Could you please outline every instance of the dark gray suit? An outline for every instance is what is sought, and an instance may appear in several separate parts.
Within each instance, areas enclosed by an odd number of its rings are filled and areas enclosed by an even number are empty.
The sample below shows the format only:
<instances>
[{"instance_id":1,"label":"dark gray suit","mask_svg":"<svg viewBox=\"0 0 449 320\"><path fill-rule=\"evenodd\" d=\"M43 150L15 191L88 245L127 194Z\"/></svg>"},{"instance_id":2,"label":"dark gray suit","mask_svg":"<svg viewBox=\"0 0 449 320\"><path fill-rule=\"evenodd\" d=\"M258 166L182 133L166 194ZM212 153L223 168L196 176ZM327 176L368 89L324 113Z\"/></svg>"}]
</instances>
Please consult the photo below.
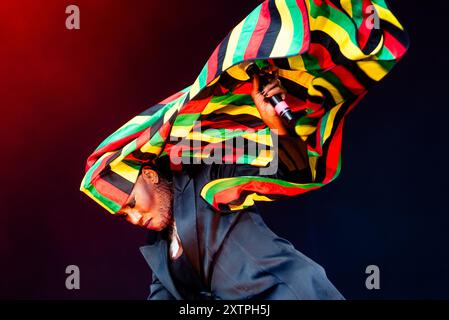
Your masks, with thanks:
<instances>
[{"instance_id":1,"label":"dark gray suit","mask_svg":"<svg viewBox=\"0 0 449 320\"><path fill-rule=\"evenodd\" d=\"M174 191L174 203L173 212L179 234L185 254L206 288L198 297L206 299L219 299L232 300L257 299L344 299L327 278L322 267L295 249L292 244L273 233L265 224L255 207L232 213L215 211L199 194L205 184L214 179L227 177L258 174L258 169L248 165L213 165L192 166L187 170L173 175ZM141 247L141 251L153 272L153 278L149 299L184 299L175 285L168 268L168 243L161 233L155 233L156 237L151 244ZM301 163L300 156L286 150L297 164L296 180L309 179L310 170ZM281 166L274 177L285 178L288 174L290 182L295 174ZM282 139L281 147L298 149L295 139Z\"/></svg>"}]
</instances>

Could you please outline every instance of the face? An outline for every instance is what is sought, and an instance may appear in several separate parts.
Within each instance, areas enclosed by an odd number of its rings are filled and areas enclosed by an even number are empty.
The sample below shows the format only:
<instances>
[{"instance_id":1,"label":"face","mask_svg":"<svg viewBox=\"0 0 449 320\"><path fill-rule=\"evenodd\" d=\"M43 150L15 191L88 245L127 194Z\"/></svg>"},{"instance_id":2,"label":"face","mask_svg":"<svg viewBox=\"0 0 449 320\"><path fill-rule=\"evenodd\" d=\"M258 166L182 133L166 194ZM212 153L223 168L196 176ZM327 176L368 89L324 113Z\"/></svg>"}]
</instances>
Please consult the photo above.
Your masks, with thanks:
<instances>
[{"instance_id":1,"label":"face","mask_svg":"<svg viewBox=\"0 0 449 320\"><path fill-rule=\"evenodd\" d=\"M170 224L172 217L172 191L165 181L160 178L157 172L148 167L144 167L136 182L125 206L122 207L118 214L132 224L146 228L151 230L160 231L164 229Z\"/></svg>"}]
</instances>

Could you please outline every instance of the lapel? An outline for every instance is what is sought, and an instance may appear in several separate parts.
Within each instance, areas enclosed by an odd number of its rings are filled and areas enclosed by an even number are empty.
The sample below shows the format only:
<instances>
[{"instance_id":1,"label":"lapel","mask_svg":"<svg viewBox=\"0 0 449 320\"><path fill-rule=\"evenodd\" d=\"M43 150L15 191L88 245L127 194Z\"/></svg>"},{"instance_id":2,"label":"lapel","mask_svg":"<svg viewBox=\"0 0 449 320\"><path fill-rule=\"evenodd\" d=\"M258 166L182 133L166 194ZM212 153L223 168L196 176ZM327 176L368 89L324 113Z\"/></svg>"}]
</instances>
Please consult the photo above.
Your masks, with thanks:
<instances>
[{"instance_id":1,"label":"lapel","mask_svg":"<svg viewBox=\"0 0 449 320\"><path fill-rule=\"evenodd\" d=\"M178 233L184 251L195 270L201 271L200 265L198 241L197 224L197 220L196 193L194 181L189 174L183 173L175 177L174 212L174 216L176 223Z\"/></svg>"},{"instance_id":2,"label":"lapel","mask_svg":"<svg viewBox=\"0 0 449 320\"><path fill-rule=\"evenodd\" d=\"M167 253L168 249L167 245L167 241L160 239L154 244L140 247L140 250L146 261L161 283L177 300L182 300L181 296L175 287L171 276L168 269L168 257Z\"/></svg>"}]
</instances>

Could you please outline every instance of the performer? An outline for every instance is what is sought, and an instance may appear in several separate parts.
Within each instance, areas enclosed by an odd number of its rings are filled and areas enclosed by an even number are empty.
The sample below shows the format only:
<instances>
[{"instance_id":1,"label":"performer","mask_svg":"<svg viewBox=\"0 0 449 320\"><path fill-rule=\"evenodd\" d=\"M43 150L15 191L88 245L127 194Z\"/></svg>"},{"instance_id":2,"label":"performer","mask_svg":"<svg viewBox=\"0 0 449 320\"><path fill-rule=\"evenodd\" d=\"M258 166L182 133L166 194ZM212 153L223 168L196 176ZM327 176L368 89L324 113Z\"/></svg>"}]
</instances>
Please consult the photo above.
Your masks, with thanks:
<instances>
[{"instance_id":1,"label":"performer","mask_svg":"<svg viewBox=\"0 0 449 320\"><path fill-rule=\"evenodd\" d=\"M134 224L150 229L149 245L140 248L153 272L150 299L344 299L328 279L322 267L299 252L287 241L278 237L265 225L256 208L255 201L275 201L319 189L337 178L341 170L341 152L343 125L347 115L367 93L369 88L381 81L404 56L408 48L407 34L384 0L349 1L327 0L265 0L229 33L215 50L192 85L180 91L135 117L102 142L87 160L86 173L80 189L112 214L117 214ZM221 158L231 163L215 162L209 164L173 165L177 146L187 147L181 154L192 159L202 159L210 145L226 147L226 134L229 130L248 145L253 142L269 145L278 140L274 147L279 159L277 172L269 175L262 175L260 169L274 161L273 153L260 149L256 155L248 153L246 148L231 147L234 156ZM260 93L257 73L251 80L242 67L249 64L266 65L278 76ZM292 116L294 128L286 128L267 100L272 94L280 94L289 107L288 117ZM219 133L211 134L208 129L215 129Z\"/></svg>"},{"instance_id":2,"label":"performer","mask_svg":"<svg viewBox=\"0 0 449 320\"><path fill-rule=\"evenodd\" d=\"M140 248L153 273L153 279L149 299L239 299L342 299L343 297L328 279L322 267L295 249L288 241L277 236L266 225L256 208L226 214L215 210L201 198L199 192L210 180L235 176L258 175L259 168L248 165L192 165L190 172L182 172L169 177L168 171L163 168L162 172L150 165L144 165L126 204L118 213L128 221L154 231L151 235L151 244ZM265 89L265 96L257 90L259 79L254 77L252 96L261 117L274 134L278 134L280 148L289 153L296 165L293 171L280 167L275 176L282 178L289 175L298 177L298 181L310 179L310 169L307 164L306 145L301 140L290 136L281 119L267 101L268 97L279 94L285 97L287 93L275 79Z\"/></svg>"}]
</instances>

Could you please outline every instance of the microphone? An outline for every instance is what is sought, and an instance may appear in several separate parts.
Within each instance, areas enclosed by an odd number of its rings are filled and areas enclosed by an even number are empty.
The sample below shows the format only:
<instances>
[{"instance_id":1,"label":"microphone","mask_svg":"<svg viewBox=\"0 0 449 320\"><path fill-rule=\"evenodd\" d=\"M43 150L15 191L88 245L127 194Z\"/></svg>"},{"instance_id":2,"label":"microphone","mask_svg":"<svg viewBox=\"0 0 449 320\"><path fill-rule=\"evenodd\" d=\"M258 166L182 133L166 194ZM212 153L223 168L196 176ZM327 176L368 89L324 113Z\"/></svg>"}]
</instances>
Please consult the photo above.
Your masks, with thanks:
<instances>
[{"instance_id":1,"label":"microphone","mask_svg":"<svg viewBox=\"0 0 449 320\"><path fill-rule=\"evenodd\" d=\"M286 102L282 98L280 94L272 96L268 99L270 103L275 109L276 113L280 116L286 126L291 129L295 128L296 123L295 118L290 108ZM265 86L269 84L271 79L269 74L260 71L261 70L255 62L252 62L245 66L245 70L248 75L252 78L256 75L258 75L260 80L260 86L259 91L263 90Z\"/></svg>"}]
</instances>

